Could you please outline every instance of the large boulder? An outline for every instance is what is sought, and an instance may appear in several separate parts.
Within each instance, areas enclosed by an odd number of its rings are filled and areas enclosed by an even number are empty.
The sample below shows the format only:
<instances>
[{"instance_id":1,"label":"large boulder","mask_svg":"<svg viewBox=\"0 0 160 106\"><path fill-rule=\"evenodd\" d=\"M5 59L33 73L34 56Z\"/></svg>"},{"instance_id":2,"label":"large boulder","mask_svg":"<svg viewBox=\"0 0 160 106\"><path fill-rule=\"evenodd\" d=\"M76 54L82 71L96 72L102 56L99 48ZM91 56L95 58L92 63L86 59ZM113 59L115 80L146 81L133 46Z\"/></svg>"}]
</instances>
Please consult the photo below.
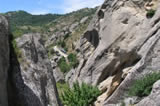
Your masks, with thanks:
<instances>
[{"instance_id":1,"label":"large boulder","mask_svg":"<svg viewBox=\"0 0 160 106\"><path fill-rule=\"evenodd\" d=\"M42 42L40 38L41 38L40 34L26 34L21 37L17 39L16 38L17 46L19 49L20 56L18 56L18 62L14 52L11 56L11 60L10 79L10 105L13 106L60 106L61 104L59 99L57 90L56 86L56 82L53 75L53 70L52 68L45 49L41 43Z\"/></svg>"},{"instance_id":2,"label":"large boulder","mask_svg":"<svg viewBox=\"0 0 160 106\"><path fill-rule=\"evenodd\" d=\"M115 104L122 100L125 96L129 87L133 84L135 80L140 78L149 73L153 72L157 72L160 68L159 62L160 58L159 59L160 43L160 29L159 31L160 25L160 9L158 5L158 0L106 0L98 10L95 17L94 17L89 26L88 29L84 35L80 40L77 50L79 52L79 56L82 62L74 72L70 76L68 80L70 85L75 81L83 82L94 85L98 85L103 92L102 96L99 96L100 100L97 100L96 105L99 106L105 105L106 106L110 104ZM152 17L147 17L147 12L151 9L156 9L156 14Z\"/></svg>"},{"instance_id":3,"label":"large boulder","mask_svg":"<svg viewBox=\"0 0 160 106\"><path fill-rule=\"evenodd\" d=\"M9 27L8 22L6 18L4 16L0 15L0 46L1 44L0 49L0 106L8 106L7 86L7 82L8 74L7 74L9 67Z\"/></svg>"}]
</instances>

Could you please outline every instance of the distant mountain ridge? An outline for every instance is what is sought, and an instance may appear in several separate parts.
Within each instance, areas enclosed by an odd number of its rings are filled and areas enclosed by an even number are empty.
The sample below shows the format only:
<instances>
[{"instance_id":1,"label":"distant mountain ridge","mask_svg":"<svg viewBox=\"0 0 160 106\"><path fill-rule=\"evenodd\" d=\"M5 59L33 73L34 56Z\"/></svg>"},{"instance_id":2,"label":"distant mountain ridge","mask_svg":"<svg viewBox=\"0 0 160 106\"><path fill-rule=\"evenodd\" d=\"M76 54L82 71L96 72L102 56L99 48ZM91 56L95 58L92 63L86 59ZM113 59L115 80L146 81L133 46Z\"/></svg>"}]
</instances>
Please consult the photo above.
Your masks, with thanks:
<instances>
[{"instance_id":1,"label":"distant mountain ridge","mask_svg":"<svg viewBox=\"0 0 160 106\"><path fill-rule=\"evenodd\" d=\"M21 11L13 11L5 13L6 15L10 17L10 20L11 24L22 25L40 25L45 24L51 21L60 17L61 16L63 15L57 14L53 14L39 15L33 15L25 11L19 10Z\"/></svg>"},{"instance_id":2,"label":"distant mountain ridge","mask_svg":"<svg viewBox=\"0 0 160 106\"><path fill-rule=\"evenodd\" d=\"M71 24L76 21L81 21L79 20L86 16L90 16L94 14L97 8L97 7L95 8L88 8L80 9L80 10L65 14L53 14L37 15L33 15L25 11L20 10L18 11L11 11L3 14L10 18L9 19L12 32L15 38L16 38L26 33L35 32L48 34L52 34L52 30L50 31L49 29L53 29L57 24L62 23L66 23L70 22L70 24ZM55 29L57 29L56 27ZM53 32L55 32L54 30ZM48 33L49 32L51 33Z\"/></svg>"}]
</instances>

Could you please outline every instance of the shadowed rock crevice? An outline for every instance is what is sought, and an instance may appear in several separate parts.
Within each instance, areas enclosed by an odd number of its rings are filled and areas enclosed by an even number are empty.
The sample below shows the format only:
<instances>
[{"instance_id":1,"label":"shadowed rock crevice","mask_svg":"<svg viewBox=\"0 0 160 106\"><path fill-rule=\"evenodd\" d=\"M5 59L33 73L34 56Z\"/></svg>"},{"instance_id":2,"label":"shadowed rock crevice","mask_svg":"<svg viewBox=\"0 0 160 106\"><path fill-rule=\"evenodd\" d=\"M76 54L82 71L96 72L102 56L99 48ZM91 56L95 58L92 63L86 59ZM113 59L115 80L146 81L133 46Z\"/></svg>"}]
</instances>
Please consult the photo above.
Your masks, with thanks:
<instances>
[{"instance_id":1,"label":"shadowed rock crevice","mask_svg":"<svg viewBox=\"0 0 160 106\"><path fill-rule=\"evenodd\" d=\"M86 38L88 42L90 42L96 49L99 43L99 35L97 30L96 29L92 29L94 30L88 31L84 34L84 38Z\"/></svg>"},{"instance_id":2,"label":"shadowed rock crevice","mask_svg":"<svg viewBox=\"0 0 160 106\"><path fill-rule=\"evenodd\" d=\"M124 69L128 67L132 67L133 66L140 61L141 57L136 53L135 52L131 52L129 53L124 53L122 56L120 53L116 56L115 57L110 63L110 64L106 66L106 67L102 72L99 78L97 84L98 82L98 84L102 82L107 78L110 76L113 76L117 74L118 73L124 73L122 72L123 70ZM122 79L123 81L123 78Z\"/></svg>"},{"instance_id":3,"label":"shadowed rock crevice","mask_svg":"<svg viewBox=\"0 0 160 106\"><path fill-rule=\"evenodd\" d=\"M15 53L14 49L11 42L12 40L12 35L10 35L10 68L8 72L8 100L9 106L43 106L40 101L39 99L33 91L27 86L26 86L22 77L21 72L20 65L17 59L17 57Z\"/></svg>"},{"instance_id":4,"label":"shadowed rock crevice","mask_svg":"<svg viewBox=\"0 0 160 106\"><path fill-rule=\"evenodd\" d=\"M99 10L98 15L99 19L103 19L105 14L104 15L104 11L103 10Z\"/></svg>"},{"instance_id":5,"label":"shadowed rock crevice","mask_svg":"<svg viewBox=\"0 0 160 106\"><path fill-rule=\"evenodd\" d=\"M30 50L31 54L31 59L33 59L34 63L37 63L38 61L38 55L35 43L34 42L34 37L32 35L31 39L30 48L31 52Z\"/></svg>"},{"instance_id":6,"label":"shadowed rock crevice","mask_svg":"<svg viewBox=\"0 0 160 106\"><path fill-rule=\"evenodd\" d=\"M46 80L47 82L47 77L46 76L42 76L40 79L40 83L42 92L41 97L42 99L43 97L42 101L43 99L43 102L45 105L46 106L49 104L48 98L46 96L46 91L45 87L47 84Z\"/></svg>"}]
</instances>

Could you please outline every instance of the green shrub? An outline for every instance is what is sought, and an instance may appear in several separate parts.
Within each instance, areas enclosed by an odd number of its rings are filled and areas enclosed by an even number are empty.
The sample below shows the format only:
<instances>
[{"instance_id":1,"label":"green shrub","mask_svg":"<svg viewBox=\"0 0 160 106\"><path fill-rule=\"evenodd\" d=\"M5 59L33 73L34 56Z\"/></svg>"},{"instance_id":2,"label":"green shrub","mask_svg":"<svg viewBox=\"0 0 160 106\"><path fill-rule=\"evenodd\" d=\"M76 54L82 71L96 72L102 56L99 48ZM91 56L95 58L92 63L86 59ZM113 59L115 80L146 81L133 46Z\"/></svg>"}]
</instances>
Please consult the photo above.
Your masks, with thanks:
<instances>
[{"instance_id":1,"label":"green shrub","mask_svg":"<svg viewBox=\"0 0 160 106\"><path fill-rule=\"evenodd\" d=\"M49 59L55 54L55 53L54 49L53 49L55 45L54 44L53 42L52 44L51 44L47 47L47 51Z\"/></svg>"},{"instance_id":2,"label":"green shrub","mask_svg":"<svg viewBox=\"0 0 160 106\"><path fill-rule=\"evenodd\" d=\"M62 47L63 48L67 47L66 46L66 45L64 41L60 41L56 44Z\"/></svg>"},{"instance_id":3,"label":"green shrub","mask_svg":"<svg viewBox=\"0 0 160 106\"><path fill-rule=\"evenodd\" d=\"M68 55L68 59L72 67L74 68L78 66L79 62L77 58L76 54L71 53L71 54Z\"/></svg>"},{"instance_id":4,"label":"green shrub","mask_svg":"<svg viewBox=\"0 0 160 106\"><path fill-rule=\"evenodd\" d=\"M58 66L63 73L65 73L69 71L70 71L71 68L69 64L68 65L64 57L62 57L58 62Z\"/></svg>"},{"instance_id":5,"label":"green shrub","mask_svg":"<svg viewBox=\"0 0 160 106\"><path fill-rule=\"evenodd\" d=\"M69 33L65 35L64 38L65 39L69 38L70 34Z\"/></svg>"},{"instance_id":6,"label":"green shrub","mask_svg":"<svg viewBox=\"0 0 160 106\"><path fill-rule=\"evenodd\" d=\"M123 100L120 105L121 106L126 106L125 102Z\"/></svg>"},{"instance_id":7,"label":"green shrub","mask_svg":"<svg viewBox=\"0 0 160 106\"><path fill-rule=\"evenodd\" d=\"M66 45L64 41L61 43L61 47L63 48L67 46Z\"/></svg>"},{"instance_id":8,"label":"green shrub","mask_svg":"<svg viewBox=\"0 0 160 106\"><path fill-rule=\"evenodd\" d=\"M69 61L68 64L66 60L63 56L58 62L58 66L63 73L65 73L69 71L70 71L71 68L74 68L78 66L79 62L77 59L77 58L76 54L71 53L70 55L69 53L68 60Z\"/></svg>"},{"instance_id":9,"label":"green shrub","mask_svg":"<svg viewBox=\"0 0 160 106\"><path fill-rule=\"evenodd\" d=\"M18 48L17 43L14 39L12 42L12 43L14 50L19 61L20 61L22 57L22 53L20 49Z\"/></svg>"},{"instance_id":10,"label":"green shrub","mask_svg":"<svg viewBox=\"0 0 160 106\"><path fill-rule=\"evenodd\" d=\"M99 88L88 85L84 83L83 82L81 86L77 83L76 82L73 86L73 88L68 89L64 91L65 92L61 95L61 99L64 105L67 106L88 106L93 103L96 99L101 93L98 89Z\"/></svg>"},{"instance_id":11,"label":"green shrub","mask_svg":"<svg viewBox=\"0 0 160 106\"><path fill-rule=\"evenodd\" d=\"M18 29L16 29L16 30L12 32L14 36L13 35L14 39L22 36L24 33L22 30Z\"/></svg>"},{"instance_id":12,"label":"green shrub","mask_svg":"<svg viewBox=\"0 0 160 106\"><path fill-rule=\"evenodd\" d=\"M148 19L149 18L152 18L154 15L156 11L157 10L150 9L152 10L148 10L146 15Z\"/></svg>"},{"instance_id":13,"label":"green shrub","mask_svg":"<svg viewBox=\"0 0 160 106\"><path fill-rule=\"evenodd\" d=\"M151 73L153 74L149 74L147 75L143 78L139 80L136 80L134 84L132 86L129 91L129 96L137 96L141 97L148 96L150 93L152 89L153 84L158 80L160 79L160 73Z\"/></svg>"},{"instance_id":14,"label":"green shrub","mask_svg":"<svg viewBox=\"0 0 160 106\"><path fill-rule=\"evenodd\" d=\"M64 49L67 53L68 49L66 46Z\"/></svg>"},{"instance_id":15,"label":"green shrub","mask_svg":"<svg viewBox=\"0 0 160 106\"><path fill-rule=\"evenodd\" d=\"M69 89L69 85L66 83L56 83L57 89L59 94L62 95L63 91L65 91Z\"/></svg>"},{"instance_id":16,"label":"green shrub","mask_svg":"<svg viewBox=\"0 0 160 106\"><path fill-rule=\"evenodd\" d=\"M52 48L48 50L48 56L50 60L51 58L55 53L53 49Z\"/></svg>"}]
</instances>

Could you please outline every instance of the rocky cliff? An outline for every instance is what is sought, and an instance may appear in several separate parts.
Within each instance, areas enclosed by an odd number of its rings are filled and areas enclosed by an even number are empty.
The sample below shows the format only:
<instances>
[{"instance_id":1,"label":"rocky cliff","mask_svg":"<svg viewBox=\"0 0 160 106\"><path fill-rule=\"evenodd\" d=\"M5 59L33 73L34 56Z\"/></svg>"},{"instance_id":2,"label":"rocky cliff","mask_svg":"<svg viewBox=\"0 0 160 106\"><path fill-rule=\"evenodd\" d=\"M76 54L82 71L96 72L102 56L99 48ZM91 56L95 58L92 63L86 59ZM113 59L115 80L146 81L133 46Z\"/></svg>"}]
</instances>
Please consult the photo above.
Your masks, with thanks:
<instances>
[{"instance_id":1,"label":"rocky cliff","mask_svg":"<svg viewBox=\"0 0 160 106\"><path fill-rule=\"evenodd\" d=\"M159 28L160 24L160 9L158 5L158 0L106 0L98 10L95 17L94 17L89 26L88 29L80 40L77 46L77 51L79 52L80 64L77 69L70 71L65 79L72 85L74 81L78 80L79 82L83 82L94 85L97 85L103 93L97 100L95 103L96 106L109 106L109 104L116 104L125 98L128 90L136 79L140 79L145 75L149 73L156 72L160 69L159 64L159 55L160 32ZM155 14L149 14L148 12L152 10L156 10ZM153 106L158 106L159 104Z\"/></svg>"},{"instance_id":2,"label":"rocky cliff","mask_svg":"<svg viewBox=\"0 0 160 106\"><path fill-rule=\"evenodd\" d=\"M40 34L27 34L20 38L16 39L16 41L12 41L12 37L14 37L10 33L8 22L8 21L5 17L0 15L0 45L1 43L0 52L0 68L0 106L61 106L61 103L58 96L55 79L54 78L52 68L45 49L40 38Z\"/></svg>"},{"instance_id":3,"label":"rocky cliff","mask_svg":"<svg viewBox=\"0 0 160 106\"><path fill-rule=\"evenodd\" d=\"M54 78L52 68L45 49L41 40L41 38L40 34L26 34L21 37L17 39L16 40L17 49L19 50L18 55L18 62L16 57L15 59L15 53L14 55L12 50L11 53L11 68L9 73L10 85L11 88L9 89L10 93L10 99L9 97L10 102L9 102L11 106L18 106L16 105L25 106L54 106L60 106L61 104L58 96L55 79ZM14 46L14 50L16 49Z\"/></svg>"},{"instance_id":4,"label":"rocky cliff","mask_svg":"<svg viewBox=\"0 0 160 106\"><path fill-rule=\"evenodd\" d=\"M7 19L3 16L0 15L0 46L1 44L0 51L0 106L8 106L8 101L7 97L8 99L7 92L7 81L8 75L9 65L10 67L9 62L9 52L10 54L9 49L9 27Z\"/></svg>"}]
</instances>

